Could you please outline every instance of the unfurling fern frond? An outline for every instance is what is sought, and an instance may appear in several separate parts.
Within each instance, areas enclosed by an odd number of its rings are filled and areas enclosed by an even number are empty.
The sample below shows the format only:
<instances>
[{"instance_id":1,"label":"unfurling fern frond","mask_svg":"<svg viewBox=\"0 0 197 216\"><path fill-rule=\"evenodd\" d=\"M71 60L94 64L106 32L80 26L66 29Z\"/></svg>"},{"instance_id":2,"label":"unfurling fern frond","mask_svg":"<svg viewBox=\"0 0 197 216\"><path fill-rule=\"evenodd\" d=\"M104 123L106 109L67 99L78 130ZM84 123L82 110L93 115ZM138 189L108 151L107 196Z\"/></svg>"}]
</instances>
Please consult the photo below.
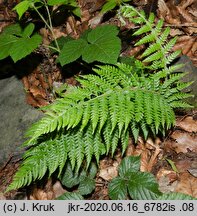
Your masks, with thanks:
<instances>
[{"instance_id":1,"label":"unfurling fern frond","mask_svg":"<svg viewBox=\"0 0 197 216\"><path fill-rule=\"evenodd\" d=\"M133 36L142 36L142 38L134 45L138 46L144 44L148 45L142 54L143 62L149 62L149 69L156 70L162 70L165 76L171 73L173 69L168 65L181 53L178 51L172 52L172 48L176 42L176 38L170 39L172 40L167 40L170 33L170 28L168 27L164 30L162 29L163 25L163 20L155 21L155 15L151 12L148 19L143 11L139 11L131 5L125 5L121 7L120 6L119 15L130 20L129 21L133 22L133 23L142 25L138 30L134 32Z\"/></svg>"},{"instance_id":2,"label":"unfurling fern frond","mask_svg":"<svg viewBox=\"0 0 197 216\"><path fill-rule=\"evenodd\" d=\"M118 63L116 66L100 66L94 70L97 75L85 75L77 79L81 83L81 87L69 87L63 98L58 99L55 103L48 106L45 116L28 130L27 134L29 139L26 143L30 148L25 154L23 163L16 175L9 189L15 189L29 184L37 179L41 179L48 171L49 176L58 169L60 174L65 163L70 160L72 168L79 170L85 158L87 168L94 156L98 163L101 155L110 153L113 155L117 148L118 144L121 144L123 154L127 147L129 136L132 135L136 142L140 133L146 139L151 132L154 136L160 132L163 134L175 123L175 116L172 108L181 107L189 107L189 105L180 101L188 95L180 91L189 84L182 84L179 80L182 74L170 75L166 81L161 82L160 77L156 73L149 76L140 75L134 71L132 66Z\"/></svg>"}]
</instances>

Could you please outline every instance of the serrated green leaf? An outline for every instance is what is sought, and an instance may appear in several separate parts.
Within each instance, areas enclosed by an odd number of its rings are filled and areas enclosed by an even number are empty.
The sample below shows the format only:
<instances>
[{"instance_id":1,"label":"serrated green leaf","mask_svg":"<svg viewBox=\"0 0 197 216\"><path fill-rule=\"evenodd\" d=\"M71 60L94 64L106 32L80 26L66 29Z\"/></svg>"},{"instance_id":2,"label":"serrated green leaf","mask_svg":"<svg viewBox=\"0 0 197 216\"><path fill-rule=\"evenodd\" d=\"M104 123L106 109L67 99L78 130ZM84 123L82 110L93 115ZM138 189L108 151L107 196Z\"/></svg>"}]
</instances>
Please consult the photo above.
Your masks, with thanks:
<instances>
[{"instance_id":1,"label":"serrated green leaf","mask_svg":"<svg viewBox=\"0 0 197 216\"><path fill-rule=\"evenodd\" d=\"M92 193L92 192L95 188L95 180L91 178L87 177L85 177L80 183L78 189L80 194L83 195L87 195L91 193Z\"/></svg>"},{"instance_id":2,"label":"serrated green leaf","mask_svg":"<svg viewBox=\"0 0 197 216\"><path fill-rule=\"evenodd\" d=\"M140 167L140 157L127 157L125 158L124 158L120 165L119 170L119 176L111 181L109 187L109 192L110 198L115 199L124 199L127 195L127 191L132 199L156 199L157 197L161 195L161 193L158 188L159 186L154 176L150 173L145 172L141 172L139 171Z\"/></svg>"},{"instance_id":3,"label":"serrated green leaf","mask_svg":"<svg viewBox=\"0 0 197 216\"><path fill-rule=\"evenodd\" d=\"M67 192L62 195L56 198L58 200L83 200L84 199L81 195L80 193L74 192Z\"/></svg>"},{"instance_id":4,"label":"serrated green leaf","mask_svg":"<svg viewBox=\"0 0 197 216\"><path fill-rule=\"evenodd\" d=\"M73 40L66 43L61 51L58 59L60 62L62 66L69 63L74 61L80 57L84 51L85 47L87 46L87 42L86 41L82 39L77 39L79 40Z\"/></svg>"},{"instance_id":5,"label":"serrated green leaf","mask_svg":"<svg viewBox=\"0 0 197 216\"><path fill-rule=\"evenodd\" d=\"M67 164L64 171L61 176L60 179L60 180L62 184L63 185L69 188L73 188L71 187L75 186L79 184L79 177L78 173L76 173L73 171L71 166L70 163L67 163Z\"/></svg>"},{"instance_id":6,"label":"serrated green leaf","mask_svg":"<svg viewBox=\"0 0 197 216\"><path fill-rule=\"evenodd\" d=\"M127 195L127 185L124 179L120 177L117 177L113 179L112 180L109 185L108 190L109 188L109 197L114 200L125 200Z\"/></svg>"},{"instance_id":7,"label":"serrated green leaf","mask_svg":"<svg viewBox=\"0 0 197 216\"><path fill-rule=\"evenodd\" d=\"M13 10L17 10L16 11L19 16L19 20L21 18L23 14L27 11L31 4L31 2L27 0L23 1L16 5Z\"/></svg>"},{"instance_id":8,"label":"serrated green leaf","mask_svg":"<svg viewBox=\"0 0 197 216\"><path fill-rule=\"evenodd\" d=\"M134 171L139 171L140 167L140 156L128 156L130 157L125 157L121 162L120 166L119 167L119 174L122 178L127 172Z\"/></svg>"},{"instance_id":9,"label":"serrated green leaf","mask_svg":"<svg viewBox=\"0 0 197 216\"><path fill-rule=\"evenodd\" d=\"M89 63L96 61L99 61L104 63L108 63L115 64L117 61L120 52L121 44L120 40L116 35L118 34L118 30L117 27L111 25L107 25L105 26L100 26L91 31L88 35L87 39L90 44L87 46L85 48L82 55L83 60Z\"/></svg>"},{"instance_id":10,"label":"serrated green leaf","mask_svg":"<svg viewBox=\"0 0 197 216\"><path fill-rule=\"evenodd\" d=\"M10 49L10 55L14 62L18 61L19 60L30 54L33 50L35 50L42 41L42 37L40 35L36 34L29 38L18 38L16 42L14 43Z\"/></svg>"},{"instance_id":11,"label":"serrated green leaf","mask_svg":"<svg viewBox=\"0 0 197 216\"><path fill-rule=\"evenodd\" d=\"M89 175L88 173L89 178L93 178L91 179L95 178L95 177L97 173L97 168L96 164L92 162L90 165L90 166L88 170Z\"/></svg>"},{"instance_id":12,"label":"serrated green leaf","mask_svg":"<svg viewBox=\"0 0 197 216\"><path fill-rule=\"evenodd\" d=\"M130 179L126 182L128 182L128 191L131 198L137 200L147 200L156 199L161 193L158 188L159 186L154 176L150 173L145 172L141 172L137 171L139 172L131 172L126 174L125 177L126 179Z\"/></svg>"},{"instance_id":13,"label":"serrated green leaf","mask_svg":"<svg viewBox=\"0 0 197 216\"><path fill-rule=\"evenodd\" d=\"M180 193L170 192L172 193L165 193L158 197L157 199L160 200L197 200L197 198L195 198L186 194Z\"/></svg>"},{"instance_id":14,"label":"serrated green leaf","mask_svg":"<svg viewBox=\"0 0 197 216\"><path fill-rule=\"evenodd\" d=\"M33 32L35 28L35 25L32 23L31 23L27 26L26 27L23 32L22 35L24 37L30 37Z\"/></svg>"}]
</instances>

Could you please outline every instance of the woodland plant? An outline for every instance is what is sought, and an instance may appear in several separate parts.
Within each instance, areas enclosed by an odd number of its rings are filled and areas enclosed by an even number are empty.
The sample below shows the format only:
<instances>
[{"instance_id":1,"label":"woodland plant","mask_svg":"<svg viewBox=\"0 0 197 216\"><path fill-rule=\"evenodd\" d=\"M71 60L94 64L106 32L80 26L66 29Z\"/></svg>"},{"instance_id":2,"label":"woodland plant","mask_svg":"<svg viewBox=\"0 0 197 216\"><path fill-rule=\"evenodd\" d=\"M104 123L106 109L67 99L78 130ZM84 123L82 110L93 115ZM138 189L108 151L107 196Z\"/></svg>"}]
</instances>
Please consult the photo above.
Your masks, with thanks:
<instances>
[{"instance_id":1,"label":"woodland plant","mask_svg":"<svg viewBox=\"0 0 197 216\"><path fill-rule=\"evenodd\" d=\"M37 32L35 32L36 27L34 23L28 21L23 29L19 23L7 26L0 35L0 47L1 51L0 56L0 60L10 56L15 63L31 53L37 48L41 45L45 46L49 48L54 52L58 52L58 57L57 61L63 66L67 64L76 60L81 57L83 62L90 63L96 61L104 63L113 64L117 62L118 57L120 53L121 45L121 41L117 35L119 32L116 26L109 25L99 26L92 30L88 29L82 34L80 38L75 40L69 36L56 39L53 28L52 19L54 11L50 11L50 6L58 5L64 5L72 7L72 12L80 18L80 12L75 0L24 0L15 6L14 10L16 10L19 16L20 21L27 10L31 11L32 10L36 11L38 15L45 25L46 27L51 33L53 40L51 44L49 45L42 44L42 40L41 35ZM39 10L44 7L47 15L44 16ZM55 10L58 11L58 8Z\"/></svg>"},{"instance_id":2,"label":"woodland plant","mask_svg":"<svg viewBox=\"0 0 197 216\"><path fill-rule=\"evenodd\" d=\"M130 198L136 200L154 200L158 199L162 200L190 200L195 198L185 194L172 192L170 193L162 193L159 189L159 185L154 175L148 172L140 172L140 156L128 156L123 159L120 164L118 168L118 176L114 178L109 182L108 189L110 199L115 200L124 200ZM67 189L71 189L75 188L74 192L67 192L56 198L59 200L81 200L85 198L83 196L93 193L92 192L95 188L95 177L97 173L97 168L95 163L91 163L88 170L82 169L78 172L72 170L70 163L67 163L59 179L64 187ZM78 187L76 191L76 186Z\"/></svg>"},{"instance_id":3,"label":"woodland plant","mask_svg":"<svg viewBox=\"0 0 197 216\"><path fill-rule=\"evenodd\" d=\"M30 127L26 134L28 140L23 144L29 149L24 153L23 161L12 182L7 190L16 189L31 184L33 181L41 179L46 175L51 176L55 171L60 178L63 169L67 163L70 163L71 169L78 173L84 167L89 168L91 163L95 158L99 164L100 156L109 154L113 155L120 144L123 155L127 148L129 137L133 137L136 143L140 134L146 139L150 136L155 136L159 134L165 135L166 131L174 125L175 121L175 116L174 109L179 108L186 108L191 107L184 100L192 95L182 92L182 90L191 84L185 83L179 80L186 74L173 72L181 65L170 66L172 62L180 54L171 50L177 39L167 40L170 31L169 27L162 31L163 20L156 21L152 13L147 19L143 11L138 11L133 6L121 6L119 12L119 16L122 21L126 18L142 27L133 33L140 38L136 46L143 44L148 45L142 55L143 61L134 59L131 65L120 63L114 63L110 65L99 65L93 69L94 73L77 77L80 86L66 86L66 92L60 92L61 97L57 99L54 103L43 108L46 112L44 117ZM93 40L95 36L87 32L86 36L82 36L82 40L86 40L88 44L94 43L90 48L94 47L98 40ZM59 59L62 65L67 61L63 56ZM81 52L78 58L86 54ZM111 51L113 56L113 45Z\"/></svg>"},{"instance_id":4,"label":"woodland plant","mask_svg":"<svg viewBox=\"0 0 197 216\"><path fill-rule=\"evenodd\" d=\"M11 25L5 28L0 35L0 47L1 51L0 56L0 60L10 56L14 62L16 62L21 59L25 57L31 53L40 45L42 41L42 37L37 33L35 33L35 24L30 22L26 21L26 25L24 29L18 24ZM62 5L66 5L71 7L72 11L75 15L80 16L80 11L78 6L75 0L47 0L49 1L43 0L23 0L13 8L15 9L19 17L21 21L26 11L36 11L36 12L44 23L45 25L51 33L52 37L53 37L55 46L50 48L57 50L55 51L61 52L55 36L52 23L52 16L49 7L55 5L59 6ZM38 10L41 8L45 8L46 12L46 17Z\"/></svg>"}]
</instances>

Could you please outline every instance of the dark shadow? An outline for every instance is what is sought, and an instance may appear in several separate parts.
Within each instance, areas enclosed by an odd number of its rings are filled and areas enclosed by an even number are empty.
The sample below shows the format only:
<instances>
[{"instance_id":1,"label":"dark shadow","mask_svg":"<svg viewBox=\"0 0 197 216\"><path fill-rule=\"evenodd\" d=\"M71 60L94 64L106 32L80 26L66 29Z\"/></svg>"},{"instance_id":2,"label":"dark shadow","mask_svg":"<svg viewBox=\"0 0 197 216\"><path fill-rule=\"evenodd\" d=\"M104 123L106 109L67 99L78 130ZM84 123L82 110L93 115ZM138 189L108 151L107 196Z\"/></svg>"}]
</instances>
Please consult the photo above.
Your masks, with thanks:
<instances>
[{"instance_id":1,"label":"dark shadow","mask_svg":"<svg viewBox=\"0 0 197 216\"><path fill-rule=\"evenodd\" d=\"M43 58L42 55L36 54L31 54L26 57L27 58L22 59L15 63L13 61L10 57L0 61L0 79L3 79L8 78L12 76L16 76L19 79L33 72L34 69L41 63Z\"/></svg>"}]
</instances>

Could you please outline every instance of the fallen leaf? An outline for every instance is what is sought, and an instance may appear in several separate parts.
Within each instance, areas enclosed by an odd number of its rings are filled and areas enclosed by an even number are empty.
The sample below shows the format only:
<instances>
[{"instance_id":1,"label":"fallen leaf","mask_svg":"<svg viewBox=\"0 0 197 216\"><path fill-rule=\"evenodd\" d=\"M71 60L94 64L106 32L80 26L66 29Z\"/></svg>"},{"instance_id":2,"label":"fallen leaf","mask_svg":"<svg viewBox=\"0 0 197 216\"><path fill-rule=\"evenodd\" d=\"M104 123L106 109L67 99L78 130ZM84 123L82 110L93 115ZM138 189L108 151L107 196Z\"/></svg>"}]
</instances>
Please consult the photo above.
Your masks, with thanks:
<instances>
[{"instance_id":1,"label":"fallen leaf","mask_svg":"<svg viewBox=\"0 0 197 216\"><path fill-rule=\"evenodd\" d=\"M34 185L31 191L30 190L29 199L32 200L51 200L55 198L55 194L54 194L52 181L50 178L45 185L40 187L37 186L39 185Z\"/></svg>"},{"instance_id":2,"label":"fallen leaf","mask_svg":"<svg viewBox=\"0 0 197 216\"><path fill-rule=\"evenodd\" d=\"M187 157L186 159L182 159L177 161L175 161L175 165L179 173L185 172L191 167L192 161L190 161Z\"/></svg>"},{"instance_id":3,"label":"fallen leaf","mask_svg":"<svg viewBox=\"0 0 197 216\"><path fill-rule=\"evenodd\" d=\"M197 178L197 168L192 168L188 169L189 173L193 176Z\"/></svg>"},{"instance_id":4,"label":"fallen leaf","mask_svg":"<svg viewBox=\"0 0 197 216\"><path fill-rule=\"evenodd\" d=\"M193 135L193 136L187 133L184 133L180 131L175 131L171 136L171 138L175 139L176 142L172 142L172 144L171 145L174 150L178 153L182 152L187 154L188 150L194 152L196 152L197 154L197 136L195 135Z\"/></svg>"},{"instance_id":5,"label":"fallen leaf","mask_svg":"<svg viewBox=\"0 0 197 216\"><path fill-rule=\"evenodd\" d=\"M190 173L186 172L185 172L181 174L180 175L179 181L176 187L175 191L178 192L182 193L187 194L196 198L197 198L197 178L193 177Z\"/></svg>"},{"instance_id":6,"label":"fallen leaf","mask_svg":"<svg viewBox=\"0 0 197 216\"><path fill-rule=\"evenodd\" d=\"M177 126L184 130L188 132L192 132L197 133L197 120L194 120L192 116L189 116L180 121L179 119L176 123L176 127Z\"/></svg>"},{"instance_id":7,"label":"fallen leaf","mask_svg":"<svg viewBox=\"0 0 197 216\"><path fill-rule=\"evenodd\" d=\"M53 185L53 190L55 198L58 198L56 197L60 196L66 192L65 188L64 190L63 188L60 182L61 181L56 181Z\"/></svg>"},{"instance_id":8,"label":"fallen leaf","mask_svg":"<svg viewBox=\"0 0 197 216\"><path fill-rule=\"evenodd\" d=\"M194 161L192 162L191 166L192 167L188 169L189 173L193 176L197 178L197 160ZM197 159L197 155L196 154L196 159Z\"/></svg>"},{"instance_id":9,"label":"fallen leaf","mask_svg":"<svg viewBox=\"0 0 197 216\"><path fill-rule=\"evenodd\" d=\"M32 94L35 98L36 97L40 96L45 99L47 98L46 93L47 92L43 89L36 86L31 86L29 90Z\"/></svg>"},{"instance_id":10,"label":"fallen leaf","mask_svg":"<svg viewBox=\"0 0 197 216\"><path fill-rule=\"evenodd\" d=\"M109 181L116 177L117 177L118 173L118 165L120 164L115 161L112 166L109 166L103 169L100 169L99 176L100 177L107 181Z\"/></svg>"},{"instance_id":11,"label":"fallen leaf","mask_svg":"<svg viewBox=\"0 0 197 216\"><path fill-rule=\"evenodd\" d=\"M177 184L178 175L177 174L175 171L164 169L166 168L161 168L158 172L156 176L159 186L160 191L164 193L170 192L174 192Z\"/></svg>"}]
</instances>

